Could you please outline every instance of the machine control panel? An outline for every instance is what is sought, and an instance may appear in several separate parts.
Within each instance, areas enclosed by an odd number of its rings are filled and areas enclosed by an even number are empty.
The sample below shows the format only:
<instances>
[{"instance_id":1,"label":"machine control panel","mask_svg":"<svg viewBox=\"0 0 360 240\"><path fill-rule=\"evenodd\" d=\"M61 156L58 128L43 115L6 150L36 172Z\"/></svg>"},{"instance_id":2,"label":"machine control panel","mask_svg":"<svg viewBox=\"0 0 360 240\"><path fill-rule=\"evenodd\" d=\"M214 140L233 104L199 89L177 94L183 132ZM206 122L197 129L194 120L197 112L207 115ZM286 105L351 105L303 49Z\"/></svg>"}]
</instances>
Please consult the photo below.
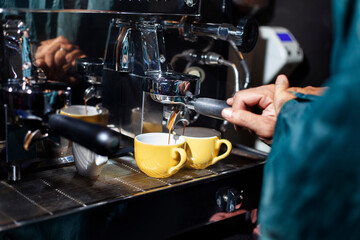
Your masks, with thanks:
<instances>
[{"instance_id":1,"label":"machine control panel","mask_svg":"<svg viewBox=\"0 0 360 240\"><path fill-rule=\"evenodd\" d=\"M278 32L277 35L280 39L282 42L289 42L293 41L289 33L283 32Z\"/></svg>"},{"instance_id":2,"label":"machine control panel","mask_svg":"<svg viewBox=\"0 0 360 240\"><path fill-rule=\"evenodd\" d=\"M279 73L289 75L293 72L297 65L303 61L304 55L303 51L300 45L292 33L287 29L282 27L262 26L259 29L261 39L266 40L265 64L264 68L263 81L264 84L270 83Z\"/></svg>"}]
</instances>

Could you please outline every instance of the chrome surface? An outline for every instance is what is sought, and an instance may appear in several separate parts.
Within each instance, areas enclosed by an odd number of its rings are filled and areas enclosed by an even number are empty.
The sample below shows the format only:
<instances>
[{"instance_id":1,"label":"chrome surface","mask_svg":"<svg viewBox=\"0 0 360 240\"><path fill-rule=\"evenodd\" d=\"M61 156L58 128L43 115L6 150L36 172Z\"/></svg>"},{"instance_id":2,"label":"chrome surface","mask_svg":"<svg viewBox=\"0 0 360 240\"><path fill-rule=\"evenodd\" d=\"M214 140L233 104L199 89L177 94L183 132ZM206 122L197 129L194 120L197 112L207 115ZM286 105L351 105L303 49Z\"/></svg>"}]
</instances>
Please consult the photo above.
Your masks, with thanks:
<instances>
[{"instance_id":1,"label":"chrome surface","mask_svg":"<svg viewBox=\"0 0 360 240\"><path fill-rule=\"evenodd\" d=\"M33 62L32 45L28 28L24 21L18 15L9 15L6 16L1 28L2 32L1 39L2 48L1 57L2 68L1 73L2 77L1 82L2 85L8 85L16 84L21 85L22 89L26 90L34 84L45 83L44 72Z\"/></svg>"},{"instance_id":2,"label":"chrome surface","mask_svg":"<svg viewBox=\"0 0 360 240\"><path fill-rule=\"evenodd\" d=\"M145 75L163 72L168 70L165 57L165 46L162 26L156 22L156 19L148 20L136 18L130 21L126 21L121 19L113 19L110 24L106 50L104 60L104 68L114 70L118 72L127 72L140 77Z\"/></svg>"},{"instance_id":3,"label":"chrome surface","mask_svg":"<svg viewBox=\"0 0 360 240\"><path fill-rule=\"evenodd\" d=\"M200 78L189 74L177 73L170 71L165 54L165 45L163 33L163 28L156 18L145 19L137 17L130 20L122 19L113 19L110 25L104 60L104 106L109 108L112 119L114 125L119 127L121 134L132 137L146 131L162 131L164 127L162 123L167 121L161 117L166 115L167 108L162 106L153 106L156 105L148 101L155 101L164 104L183 104L187 95L197 96L200 92ZM145 117L151 116L158 115L159 117L150 117L150 120Z\"/></svg>"},{"instance_id":4,"label":"chrome surface","mask_svg":"<svg viewBox=\"0 0 360 240\"><path fill-rule=\"evenodd\" d=\"M75 67L75 71L78 78L88 83L89 87L85 89L83 97L86 102L93 98L100 99L102 98L102 87L103 63L103 59L97 58L95 59L86 57L84 58L80 58L76 59Z\"/></svg>"},{"instance_id":5,"label":"chrome surface","mask_svg":"<svg viewBox=\"0 0 360 240\"><path fill-rule=\"evenodd\" d=\"M23 32L27 30L24 22L20 19L16 18L7 18L3 24L2 29L2 33L1 37L4 45L2 50L3 52L4 61L5 66L2 66L4 74L5 75L2 84L6 84L9 82L19 82L21 85L23 81L23 67L26 66L32 67L31 66L29 51L23 59L23 52L30 48L27 42Z\"/></svg>"},{"instance_id":6,"label":"chrome surface","mask_svg":"<svg viewBox=\"0 0 360 240\"><path fill-rule=\"evenodd\" d=\"M170 65L174 66L175 62L180 58L183 58L192 63L196 62L203 65L212 65L225 66L229 67L233 71L234 77L234 93L240 90L241 88L240 86L239 71L235 63L233 63L225 59L219 54L212 52L201 53L197 51L194 49L188 49L179 54L175 55L171 61ZM201 74L199 71L199 75L201 76Z\"/></svg>"},{"instance_id":7,"label":"chrome surface","mask_svg":"<svg viewBox=\"0 0 360 240\"><path fill-rule=\"evenodd\" d=\"M200 78L196 76L188 74L184 74L168 72L166 73L161 73L154 75L148 75L144 80L144 91L149 92L154 100L166 104L186 103L184 98L190 95L192 96L196 96L200 94Z\"/></svg>"},{"instance_id":8,"label":"chrome surface","mask_svg":"<svg viewBox=\"0 0 360 240\"><path fill-rule=\"evenodd\" d=\"M187 112L192 106L188 107L189 100L194 99L200 94L200 77L178 72L171 71L169 67L165 52L164 30L176 29L185 40L195 40L199 37L205 37L229 42L231 47L235 46L239 59L243 59L237 48L238 47L245 52L249 51L254 47L257 37L257 24L252 20L242 20L240 26L235 26L226 23L222 24L202 23L195 22L186 15L179 21L174 21L171 17L162 19L157 17L147 18L140 16L122 17L117 19L113 19L110 25L104 61L104 90L104 106L110 109L110 113L114 116L113 124L119 127L121 133L131 137L143 132L145 111L151 111L146 107L152 105L146 102L149 95L152 100L165 105L175 105L175 107ZM198 62L205 65L223 65L229 67L234 72L235 84L235 90L240 90L239 72L235 64L223 59L221 55L211 52L199 52L191 49L183 52L189 63ZM167 121L169 107L157 107L150 110L155 114L165 117L161 120L152 125L162 125L162 130L166 129L164 125ZM250 79L247 74L244 81L244 89L248 86ZM185 1L188 5L197 4L197 1ZM139 110L142 115L136 114L138 121L134 121L134 115ZM247 64L243 61L242 66ZM135 122L140 123L135 126Z\"/></svg>"},{"instance_id":9,"label":"chrome surface","mask_svg":"<svg viewBox=\"0 0 360 240\"><path fill-rule=\"evenodd\" d=\"M166 126L169 126L171 119L173 119L173 122L171 126L171 129L167 128L170 130L174 130L179 123L181 123L182 127L182 129L190 124L190 119L189 115L187 111L176 111L178 112L173 111L170 113L170 117L167 118ZM180 135L182 134L177 134Z\"/></svg>"},{"instance_id":10,"label":"chrome surface","mask_svg":"<svg viewBox=\"0 0 360 240\"><path fill-rule=\"evenodd\" d=\"M234 43L238 47L241 52L250 52L254 48L257 41L258 33L258 28L257 23L254 19L244 18L240 20L239 25L235 26L231 24L225 23L220 24L214 23L186 23L186 17L183 17L179 22L166 20L162 22L165 29L174 29L178 30L180 35L187 39L195 41L199 36L203 36L212 38L217 40L221 40Z\"/></svg>"},{"instance_id":11,"label":"chrome surface","mask_svg":"<svg viewBox=\"0 0 360 240\"><path fill-rule=\"evenodd\" d=\"M78 75L86 81L93 84L101 84L102 80L103 62L103 60L99 58L100 59L95 59L84 57L86 58L80 58L76 59L75 67L76 69L76 74Z\"/></svg>"}]
</instances>

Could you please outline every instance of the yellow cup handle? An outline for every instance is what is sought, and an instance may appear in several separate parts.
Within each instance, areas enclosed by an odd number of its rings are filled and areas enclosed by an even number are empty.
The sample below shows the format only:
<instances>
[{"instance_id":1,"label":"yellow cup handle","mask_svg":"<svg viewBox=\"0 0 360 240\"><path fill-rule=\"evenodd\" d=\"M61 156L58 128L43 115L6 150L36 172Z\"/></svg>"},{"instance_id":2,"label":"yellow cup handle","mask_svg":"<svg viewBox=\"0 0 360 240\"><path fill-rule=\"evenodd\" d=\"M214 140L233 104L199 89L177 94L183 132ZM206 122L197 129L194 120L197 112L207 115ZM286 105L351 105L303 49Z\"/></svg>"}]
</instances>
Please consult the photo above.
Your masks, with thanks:
<instances>
[{"instance_id":1,"label":"yellow cup handle","mask_svg":"<svg viewBox=\"0 0 360 240\"><path fill-rule=\"evenodd\" d=\"M225 144L227 147L227 148L226 152L221 155L218 156L214 158L213 159L210 165L214 164L220 160L228 156L230 153L232 149L232 145L231 142L225 139L218 139L215 144L215 148L218 149L220 149L221 144Z\"/></svg>"},{"instance_id":2,"label":"yellow cup handle","mask_svg":"<svg viewBox=\"0 0 360 240\"><path fill-rule=\"evenodd\" d=\"M182 148L173 148L172 151L172 157L174 160L177 156L177 153L180 154L180 161L177 165L170 168L168 172L169 174L173 174L175 173L182 168L186 161L187 156L185 150Z\"/></svg>"}]
</instances>

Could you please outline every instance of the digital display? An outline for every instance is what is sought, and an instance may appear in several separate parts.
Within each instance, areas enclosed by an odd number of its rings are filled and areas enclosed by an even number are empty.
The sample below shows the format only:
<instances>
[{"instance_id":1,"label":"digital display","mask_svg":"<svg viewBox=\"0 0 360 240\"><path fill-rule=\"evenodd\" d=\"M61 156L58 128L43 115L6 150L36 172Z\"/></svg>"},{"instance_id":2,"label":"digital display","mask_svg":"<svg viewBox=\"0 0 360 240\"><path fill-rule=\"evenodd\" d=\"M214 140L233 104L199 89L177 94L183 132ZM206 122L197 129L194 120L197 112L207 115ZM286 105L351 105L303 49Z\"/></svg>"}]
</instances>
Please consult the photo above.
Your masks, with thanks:
<instances>
[{"instance_id":1,"label":"digital display","mask_svg":"<svg viewBox=\"0 0 360 240\"><path fill-rule=\"evenodd\" d=\"M289 34L285 33L277 33L277 34L281 41L286 42L291 42L292 40Z\"/></svg>"}]
</instances>

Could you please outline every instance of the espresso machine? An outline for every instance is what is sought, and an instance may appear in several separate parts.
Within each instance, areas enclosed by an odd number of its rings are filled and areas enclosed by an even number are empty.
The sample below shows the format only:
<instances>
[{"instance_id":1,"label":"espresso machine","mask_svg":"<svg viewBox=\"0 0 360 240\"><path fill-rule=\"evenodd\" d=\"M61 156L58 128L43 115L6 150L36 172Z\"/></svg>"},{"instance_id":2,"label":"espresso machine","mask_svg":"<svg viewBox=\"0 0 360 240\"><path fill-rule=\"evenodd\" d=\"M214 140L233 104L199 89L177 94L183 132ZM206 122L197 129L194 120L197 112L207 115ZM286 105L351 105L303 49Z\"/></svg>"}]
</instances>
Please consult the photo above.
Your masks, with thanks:
<instances>
[{"instance_id":1,"label":"espresso machine","mask_svg":"<svg viewBox=\"0 0 360 240\"><path fill-rule=\"evenodd\" d=\"M205 21L202 17L202 6L210 2L191 0L146 0L132 1L121 0L95 8L45 8L35 9L22 7L17 11L57 14L65 12L72 14L84 13L102 18L111 18L108 29L104 55L78 60L75 66L75 74L88 83L80 98L97 99L109 112L109 123L106 127L83 122L57 114L58 110L71 103L71 97L74 92L67 84L52 81L34 64L32 54L22 54L27 37L24 20L10 16L3 25L3 37L1 51L7 50L1 55L4 68L1 83L1 99L5 146L1 156L1 171L6 170L7 178L0 179L0 235L9 234L21 238L21 234L36 229L42 234L54 228L60 229L58 236L47 235L59 239L61 235L74 233L86 239L143 238L168 238L202 226L211 226L224 216L231 217L257 207L262 179L262 167L267 154L234 144L231 155L226 159L205 169L183 169L173 176L163 179L150 178L137 168L131 148L135 135L147 132L169 131L166 125L170 116L176 112L176 124L197 124L203 127L210 119L222 123L221 110L226 107L224 90L227 84L226 75L228 69L234 76L228 84L234 86L231 92L249 87L250 75L242 53L250 52L257 41L257 25L253 19L243 19L237 24L231 24L227 21ZM98 154L109 156L109 162L103 166L100 176L94 179L78 176L70 155L50 157L61 161L41 168L37 165L49 162L49 157L40 156L37 146L46 141L51 141L58 145L61 137L77 142ZM218 9L225 9L233 1L211 1L222 6ZM237 57L237 64L228 60L227 51L233 52ZM248 215L237 218L243 222L249 219ZM18 49L17 54L5 54ZM32 70L28 76L24 71L28 69ZM211 116L202 122L202 116ZM212 83L211 78L222 81ZM10 35L10 22L13 30Z\"/></svg>"},{"instance_id":2,"label":"espresso machine","mask_svg":"<svg viewBox=\"0 0 360 240\"><path fill-rule=\"evenodd\" d=\"M225 66L234 71L234 92L248 87L250 80L249 72L242 54L251 51L257 42L258 27L254 19L242 19L237 27L227 23L202 23L200 16L201 1L185 1L165 2L161 3L164 9L152 9L139 13L137 8L127 9L131 13L113 19L110 24L104 58L103 89L104 106L110 110L113 126L124 136L132 138L141 133L150 132L168 131L167 126L168 120L172 114L177 113L175 125L179 123L186 125L196 121L199 114L215 118L221 119L221 110L228 106L224 100L200 97L201 77L199 72L190 74L187 67L183 72L175 72L172 65L177 59L182 58L191 63L216 66ZM212 41L225 41L235 53L245 73L245 77L241 83L238 69L235 64L227 60L219 54L206 49L202 50L186 49L178 53L170 60L165 48L166 39L164 35L168 32L190 42L195 42L200 38L206 38ZM143 2L142 4L151 6L151 3Z\"/></svg>"}]
</instances>

